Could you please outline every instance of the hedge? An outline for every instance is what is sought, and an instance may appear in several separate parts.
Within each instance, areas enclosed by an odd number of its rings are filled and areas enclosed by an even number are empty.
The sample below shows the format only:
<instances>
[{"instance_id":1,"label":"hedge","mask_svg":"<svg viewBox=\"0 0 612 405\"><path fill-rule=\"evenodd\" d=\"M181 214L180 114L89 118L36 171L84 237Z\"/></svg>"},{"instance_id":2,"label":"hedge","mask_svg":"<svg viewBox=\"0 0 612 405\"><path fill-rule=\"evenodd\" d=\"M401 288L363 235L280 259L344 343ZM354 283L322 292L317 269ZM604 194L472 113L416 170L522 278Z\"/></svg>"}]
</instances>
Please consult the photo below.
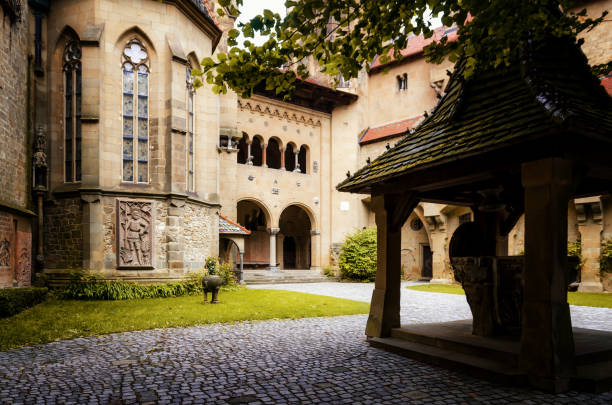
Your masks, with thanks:
<instances>
[{"instance_id":1,"label":"hedge","mask_svg":"<svg viewBox=\"0 0 612 405\"><path fill-rule=\"evenodd\" d=\"M42 302L47 298L48 288L28 287L24 288L12 288L0 289L0 318L4 318L12 316L28 308L36 305Z\"/></svg>"}]
</instances>

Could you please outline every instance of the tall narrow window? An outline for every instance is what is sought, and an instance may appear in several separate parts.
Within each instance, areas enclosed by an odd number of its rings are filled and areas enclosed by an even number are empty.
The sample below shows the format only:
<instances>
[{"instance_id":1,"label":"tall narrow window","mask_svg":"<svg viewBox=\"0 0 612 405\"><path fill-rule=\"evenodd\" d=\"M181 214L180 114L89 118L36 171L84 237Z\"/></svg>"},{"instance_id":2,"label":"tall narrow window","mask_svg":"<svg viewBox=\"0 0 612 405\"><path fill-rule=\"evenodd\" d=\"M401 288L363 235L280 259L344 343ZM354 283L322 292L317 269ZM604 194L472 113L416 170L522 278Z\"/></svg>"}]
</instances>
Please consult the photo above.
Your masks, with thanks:
<instances>
[{"instance_id":1,"label":"tall narrow window","mask_svg":"<svg viewBox=\"0 0 612 405\"><path fill-rule=\"evenodd\" d=\"M63 62L64 82L64 121L65 125L64 140L65 182L76 182L81 181L81 92L82 85L81 64L81 51L80 42L73 40L67 43L64 50Z\"/></svg>"},{"instance_id":2,"label":"tall narrow window","mask_svg":"<svg viewBox=\"0 0 612 405\"><path fill-rule=\"evenodd\" d=\"M122 178L124 182L147 183L149 178L148 156L149 132L149 59L145 48L138 39L132 39L126 46L123 53L123 159L123 170Z\"/></svg>"},{"instance_id":3,"label":"tall narrow window","mask_svg":"<svg viewBox=\"0 0 612 405\"><path fill-rule=\"evenodd\" d=\"M187 100L187 122L186 145L186 172L187 192L194 192L194 129L195 124L194 113L194 94L195 90L193 84L191 69L189 66L186 70Z\"/></svg>"}]
</instances>

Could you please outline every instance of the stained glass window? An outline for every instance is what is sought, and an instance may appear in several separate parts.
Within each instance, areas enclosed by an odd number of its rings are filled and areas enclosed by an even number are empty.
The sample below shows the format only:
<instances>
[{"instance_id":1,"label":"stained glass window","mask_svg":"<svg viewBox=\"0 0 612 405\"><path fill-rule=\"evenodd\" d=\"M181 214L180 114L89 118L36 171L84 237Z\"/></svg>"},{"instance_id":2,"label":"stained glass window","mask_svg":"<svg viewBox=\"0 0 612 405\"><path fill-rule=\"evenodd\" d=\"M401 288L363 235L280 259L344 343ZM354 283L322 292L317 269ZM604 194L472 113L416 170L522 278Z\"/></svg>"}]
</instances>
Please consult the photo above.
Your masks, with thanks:
<instances>
[{"instance_id":1,"label":"stained glass window","mask_svg":"<svg viewBox=\"0 0 612 405\"><path fill-rule=\"evenodd\" d=\"M81 50L80 43L75 40L70 40L65 47L63 57L64 87L64 162L64 182L77 182L81 181L81 94L82 89L81 58Z\"/></svg>"},{"instance_id":2,"label":"stained glass window","mask_svg":"<svg viewBox=\"0 0 612 405\"><path fill-rule=\"evenodd\" d=\"M123 53L123 101L122 106L123 118L122 149L123 161L122 178L124 182L148 183L149 179L149 157L148 153L149 147L149 59L145 48L139 40L133 38L126 46Z\"/></svg>"},{"instance_id":3,"label":"stained glass window","mask_svg":"<svg viewBox=\"0 0 612 405\"><path fill-rule=\"evenodd\" d=\"M187 191L192 192L194 191L194 134L195 130L194 128L195 124L194 113L194 88L191 73L191 69L189 66L186 70L187 98L187 122L186 145L186 185Z\"/></svg>"}]
</instances>

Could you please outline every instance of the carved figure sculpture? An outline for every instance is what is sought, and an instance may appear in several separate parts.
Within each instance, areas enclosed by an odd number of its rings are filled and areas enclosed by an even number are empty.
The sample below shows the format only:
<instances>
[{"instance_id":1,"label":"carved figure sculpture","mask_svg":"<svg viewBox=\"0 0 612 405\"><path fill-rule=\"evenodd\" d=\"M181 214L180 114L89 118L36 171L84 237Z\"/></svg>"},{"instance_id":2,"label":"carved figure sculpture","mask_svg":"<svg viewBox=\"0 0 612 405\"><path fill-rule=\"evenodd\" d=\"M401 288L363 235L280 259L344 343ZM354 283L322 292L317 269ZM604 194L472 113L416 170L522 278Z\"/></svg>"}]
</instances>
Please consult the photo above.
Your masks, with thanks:
<instances>
[{"instance_id":1,"label":"carved figure sculpture","mask_svg":"<svg viewBox=\"0 0 612 405\"><path fill-rule=\"evenodd\" d=\"M120 267L148 267L152 265L152 226L151 203L147 202L133 201L119 201L118 206L118 230L119 250L118 263Z\"/></svg>"},{"instance_id":2,"label":"carved figure sculpture","mask_svg":"<svg viewBox=\"0 0 612 405\"><path fill-rule=\"evenodd\" d=\"M0 266L5 267L11 266L10 265L10 243L7 239L3 239L5 240L0 241Z\"/></svg>"}]
</instances>

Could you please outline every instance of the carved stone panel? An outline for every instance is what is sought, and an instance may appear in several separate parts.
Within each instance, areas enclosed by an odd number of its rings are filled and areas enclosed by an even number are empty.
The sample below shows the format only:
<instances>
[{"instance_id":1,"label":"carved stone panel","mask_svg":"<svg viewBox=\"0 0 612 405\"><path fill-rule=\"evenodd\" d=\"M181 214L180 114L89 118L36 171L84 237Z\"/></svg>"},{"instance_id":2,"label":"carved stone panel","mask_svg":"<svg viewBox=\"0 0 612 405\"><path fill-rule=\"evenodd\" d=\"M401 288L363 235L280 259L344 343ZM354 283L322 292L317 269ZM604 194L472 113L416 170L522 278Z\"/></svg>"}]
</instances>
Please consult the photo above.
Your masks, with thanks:
<instances>
[{"instance_id":1,"label":"carved stone panel","mask_svg":"<svg viewBox=\"0 0 612 405\"><path fill-rule=\"evenodd\" d=\"M31 279L31 271L32 265L31 261L32 255L32 234L28 232L23 232L19 231L15 234L17 235L16 246L17 257L15 259L16 263L15 278L19 286L29 286Z\"/></svg>"},{"instance_id":2,"label":"carved stone panel","mask_svg":"<svg viewBox=\"0 0 612 405\"><path fill-rule=\"evenodd\" d=\"M0 212L0 287L5 287L12 286L13 280L14 242L14 233L12 216L6 213Z\"/></svg>"},{"instance_id":3,"label":"carved stone panel","mask_svg":"<svg viewBox=\"0 0 612 405\"><path fill-rule=\"evenodd\" d=\"M118 267L124 269L132 269L153 268L153 237L154 223L152 202L129 200L117 200L117 258Z\"/></svg>"}]
</instances>

